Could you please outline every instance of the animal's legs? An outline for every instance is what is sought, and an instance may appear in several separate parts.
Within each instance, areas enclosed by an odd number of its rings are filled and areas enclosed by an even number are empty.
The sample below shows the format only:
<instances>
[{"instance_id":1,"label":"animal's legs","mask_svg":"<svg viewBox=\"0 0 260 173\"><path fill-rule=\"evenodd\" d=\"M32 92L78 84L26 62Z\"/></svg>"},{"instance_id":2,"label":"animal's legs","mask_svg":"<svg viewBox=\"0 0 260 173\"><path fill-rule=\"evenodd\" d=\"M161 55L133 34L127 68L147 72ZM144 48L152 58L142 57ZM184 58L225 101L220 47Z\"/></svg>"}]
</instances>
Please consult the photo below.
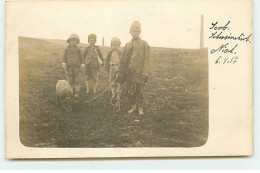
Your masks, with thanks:
<instances>
[{"instance_id":1,"label":"animal's legs","mask_svg":"<svg viewBox=\"0 0 260 173\"><path fill-rule=\"evenodd\" d=\"M57 108L59 112L60 110L60 101L58 95L56 95L57 104Z\"/></svg>"}]
</instances>

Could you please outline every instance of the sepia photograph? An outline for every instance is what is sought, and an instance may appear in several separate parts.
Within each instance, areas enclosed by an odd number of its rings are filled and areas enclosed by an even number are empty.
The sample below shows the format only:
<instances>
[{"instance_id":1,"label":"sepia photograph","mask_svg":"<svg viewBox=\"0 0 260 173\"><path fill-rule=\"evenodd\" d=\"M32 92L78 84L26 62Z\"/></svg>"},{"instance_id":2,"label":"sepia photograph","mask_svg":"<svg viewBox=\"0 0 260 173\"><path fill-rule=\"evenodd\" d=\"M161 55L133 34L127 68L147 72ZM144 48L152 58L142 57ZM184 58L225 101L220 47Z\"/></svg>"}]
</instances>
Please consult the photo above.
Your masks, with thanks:
<instances>
[{"instance_id":1,"label":"sepia photograph","mask_svg":"<svg viewBox=\"0 0 260 173\"><path fill-rule=\"evenodd\" d=\"M81 21L73 14L77 9L65 12L61 12L66 16L59 16L41 22L40 28L35 28L32 33L21 33L18 38L19 56L19 123L20 139L23 145L30 147L178 147L199 147L206 143L208 136L208 51L204 44L204 34L203 15L197 15L195 21L185 21L189 24L177 26L184 20L175 15L162 19L164 9L152 7L160 15L139 11L138 16L134 10L125 11L112 8L110 13L101 13L103 6L99 5L96 10L83 12ZM45 28L44 22L53 22L54 18L58 23ZM122 4L123 8L142 8L127 4ZM152 21L144 20L145 15L154 16ZM182 37L186 39L186 43L178 44L178 40ZM67 27L59 28L59 22L63 22ZM166 31L168 38L159 35ZM43 29L45 38L39 36ZM174 28L178 28L181 32L175 33ZM89 4L87 3L81 8L88 8ZM188 40L189 35L193 36L192 41ZM31 15L30 11L23 15ZM126 21L121 25L120 20ZM57 36L54 31L60 32ZM173 28L171 32L169 28Z\"/></svg>"},{"instance_id":2,"label":"sepia photograph","mask_svg":"<svg viewBox=\"0 0 260 173\"><path fill-rule=\"evenodd\" d=\"M197 0L184 2L179 0L167 1L109 1L103 0L89 1L44 1L8 2L6 8L6 126L6 133L8 158L58 158L113 157L200 156L250 155L253 151L253 105L252 88L253 84L252 59L253 42L251 1L239 0L241 4L231 0L221 5L218 0L208 1ZM246 14L230 13L228 7L232 5L238 9L244 10Z\"/></svg>"}]
</instances>

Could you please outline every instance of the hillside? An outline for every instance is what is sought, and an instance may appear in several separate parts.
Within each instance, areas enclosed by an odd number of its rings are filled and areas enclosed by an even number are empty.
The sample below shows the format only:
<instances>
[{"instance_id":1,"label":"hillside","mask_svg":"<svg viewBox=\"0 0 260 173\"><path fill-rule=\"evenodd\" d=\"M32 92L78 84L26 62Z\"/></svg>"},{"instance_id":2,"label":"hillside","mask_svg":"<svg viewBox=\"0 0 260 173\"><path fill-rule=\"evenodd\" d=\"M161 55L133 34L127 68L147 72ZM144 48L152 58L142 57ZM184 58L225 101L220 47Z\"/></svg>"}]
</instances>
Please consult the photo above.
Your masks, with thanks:
<instances>
[{"instance_id":1,"label":"hillside","mask_svg":"<svg viewBox=\"0 0 260 173\"><path fill-rule=\"evenodd\" d=\"M110 90L103 95L89 104L81 105L74 105L75 112L70 116L57 111L55 92L55 86L58 79L66 79L62 68L60 68L62 55L67 44L62 40L54 40L19 37L19 89L20 94L19 99L20 103L20 138L22 143L27 146L34 147L197 147L203 145L207 141L208 135L208 76L207 57L199 57L201 51L197 50L165 48L151 48L151 54L153 61L153 72L148 84L144 89L145 101L145 115L141 117L136 114L130 115L126 113L130 108L124 92L122 96L122 107L119 112L113 111L113 107L109 104L110 98ZM99 81L98 92L100 92L108 86L108 74L101 68ZM85 84L84 77L82 74L82 83L81 99L86 100L91 99L85 95ZM105 57L110 47L101 47L101 51ZM87 44L79 44L82 50Z\"/></svg>"}]
</instances>

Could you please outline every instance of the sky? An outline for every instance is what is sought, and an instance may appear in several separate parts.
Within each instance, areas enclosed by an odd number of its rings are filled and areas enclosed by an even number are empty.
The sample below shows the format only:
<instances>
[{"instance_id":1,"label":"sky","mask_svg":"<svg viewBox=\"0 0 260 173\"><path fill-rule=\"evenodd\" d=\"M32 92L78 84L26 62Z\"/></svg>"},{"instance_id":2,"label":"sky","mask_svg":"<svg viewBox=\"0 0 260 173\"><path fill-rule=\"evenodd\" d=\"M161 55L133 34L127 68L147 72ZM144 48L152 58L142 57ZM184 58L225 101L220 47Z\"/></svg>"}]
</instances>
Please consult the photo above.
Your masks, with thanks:
<instances>
[{"instance_id":1,"label":"sky","mask_svg":"<svg viewBox=\"0 0 260 173\"><path fill-rule=\"evenodd\" d=\"M20 4L20 9L18 10L16 15L21 19L19 24L16 24L19 31L19 35L23 36L39 38L58 39L66 40L72 32L78 35L83 43L87 43L87 38L89 34L94 33L97 35L97 44L102 45L102 37L104 37L106 46L109 46L111 38L117 37L122 41L122 46L132 38L129 32L131 23L135 20L140 21L142 27L141 38L147 41L150 46L155 47L189 48L199 48L200 44L200 23L201 15L203 12L196 3L180 3L180 1L129 1L125 2L121 1L96 1L74 2L70 1L56 2L41 2L29 3Z\"/></svg>"}]
</instances>

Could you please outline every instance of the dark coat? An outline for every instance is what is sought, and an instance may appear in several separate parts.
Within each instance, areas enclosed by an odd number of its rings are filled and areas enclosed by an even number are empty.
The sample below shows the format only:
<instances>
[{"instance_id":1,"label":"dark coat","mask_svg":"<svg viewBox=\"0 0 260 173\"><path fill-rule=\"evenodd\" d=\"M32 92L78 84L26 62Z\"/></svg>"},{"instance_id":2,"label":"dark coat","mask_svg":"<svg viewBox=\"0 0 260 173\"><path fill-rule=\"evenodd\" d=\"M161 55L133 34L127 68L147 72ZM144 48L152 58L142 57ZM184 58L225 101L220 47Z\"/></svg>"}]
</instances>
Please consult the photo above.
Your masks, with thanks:
<instances>
[{"instance_id":1,"label":"dark coat","mask_svg":"<svg viewBox=\"0 0 260 173\"><path fill-rule=\"evenodd\" d=\"M69 75L73 75L71 74L76 73L80 72L80 65L83 64L84 64L82 56L82 53L79 47L77 46L70 46L70 45L65 49L63 57L63 62L66 63L67 69L67 74Z\"/></svg>"},{"instance_id":2,"label":"dark coat","mask_svg":"<svg viewBox=\"0 0 260 173\"><path fill-rule=\"evenodd\" d=\"M150 73L151 67L150 69L151 64L150 59L150 50L149 46L145 41L138 38L137 40L133 40L133 39L125 45L124 49L121 55L119 66L119 73L118 82L122 83L126 81L142 84L144 84L144 77L149 77L151 72Z\"/></svg>"}]
</instances>

